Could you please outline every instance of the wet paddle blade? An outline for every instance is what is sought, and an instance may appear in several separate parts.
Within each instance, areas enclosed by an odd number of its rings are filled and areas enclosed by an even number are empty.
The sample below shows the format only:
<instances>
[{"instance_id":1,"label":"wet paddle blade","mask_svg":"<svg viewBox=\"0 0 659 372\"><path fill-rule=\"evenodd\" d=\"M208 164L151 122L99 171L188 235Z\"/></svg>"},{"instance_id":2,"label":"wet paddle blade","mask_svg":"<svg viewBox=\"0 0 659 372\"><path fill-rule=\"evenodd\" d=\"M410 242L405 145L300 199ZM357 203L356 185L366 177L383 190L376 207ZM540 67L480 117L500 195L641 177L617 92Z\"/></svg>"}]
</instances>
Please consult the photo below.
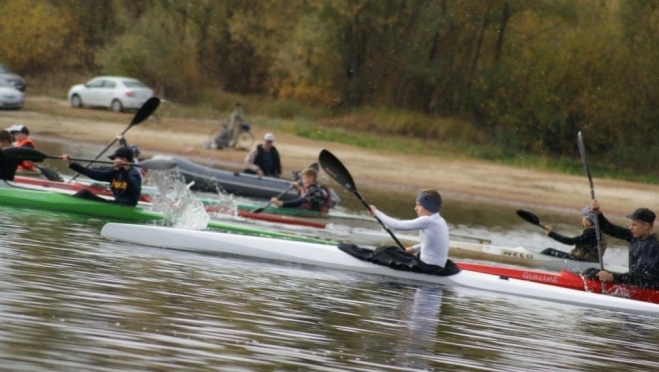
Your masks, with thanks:
<instances>
[{"instance_id":1,"label":"wet paddle blade","mask_svg":"<svg viewBox=\"0 0 659 372\"><path fill-rule=\"evenodd\" d=\"M357 193L357 189L350 174L343 164L331 153L327 150L323 149L320 153L319 160L321 166L325 172L339 184L348 190L354 193Z\"/></svg>"},{"instance_id":2,"label":"wet paddle blade","mask_svg":"<svg viewBox=\"0 0 659 372\"><path fill-rule=\"evenodd\" d=\"M531 212L524 210L516 210L516 214L523 219L528 222L535 225L541 226L539 218L536 215Z\"/></svg>"}]
</instances>

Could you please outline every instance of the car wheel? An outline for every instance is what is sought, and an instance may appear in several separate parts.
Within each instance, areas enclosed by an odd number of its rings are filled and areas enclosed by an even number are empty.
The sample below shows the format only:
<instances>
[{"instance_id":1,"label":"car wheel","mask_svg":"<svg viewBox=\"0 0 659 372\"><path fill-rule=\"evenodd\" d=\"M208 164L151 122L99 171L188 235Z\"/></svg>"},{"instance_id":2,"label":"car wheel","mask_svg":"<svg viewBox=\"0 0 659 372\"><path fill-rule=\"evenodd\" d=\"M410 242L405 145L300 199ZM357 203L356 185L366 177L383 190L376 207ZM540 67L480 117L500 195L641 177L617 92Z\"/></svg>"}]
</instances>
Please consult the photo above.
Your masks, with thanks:
<instances>
[{"instance_id":1,"label":"car wheel","mask_svg":"<svg viewBox=\"0 0 659 372\"><path fill-rule=\"evenodd\" d=\"M72 107L75 108L81 108L83 104L81 98L76 94L75 94L71 97L70 102Z\"/></svg>"},{"instance_id":2,"label":"car wheel","mask_svg":"<svg viewBox=\"0 0 659 372\"><path fill-rule=\"evenodd\" d=\"M110 109L114 112L121 112L123 111L123 107L120 101L116 99L112 101Z\"/></svg>"}]
</instances>

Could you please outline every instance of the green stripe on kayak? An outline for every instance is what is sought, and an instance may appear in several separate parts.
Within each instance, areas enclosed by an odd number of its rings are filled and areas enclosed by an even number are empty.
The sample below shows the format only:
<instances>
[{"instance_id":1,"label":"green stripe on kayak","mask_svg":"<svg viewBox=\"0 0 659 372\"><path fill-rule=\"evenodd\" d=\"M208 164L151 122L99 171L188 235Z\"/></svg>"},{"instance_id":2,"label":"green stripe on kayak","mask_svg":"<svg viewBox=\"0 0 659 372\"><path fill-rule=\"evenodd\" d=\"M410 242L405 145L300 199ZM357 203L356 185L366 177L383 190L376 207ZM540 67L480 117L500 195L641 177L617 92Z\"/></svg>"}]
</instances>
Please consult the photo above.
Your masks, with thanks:
<instances>
[{"instance_id":1,"label":"green stripe on kayak","mask_svg":"<svg viewBox=\"0 0 659 372\"><path fill-rule=\"evenodd\" d=\"M163 220L164 216L159 213L146 210L141 208L131 207L80 198L52 191L43 191L18 188L0 188L0 204L29 208L51 210L61 212L75 213L117 220L127 220L137 222L145 222ZM259 229L215 221L210 221L206 227L224 231L245 234L323 244L337 244L333 241L306 237L294 234Z\"/></svg>"}]
</instances>

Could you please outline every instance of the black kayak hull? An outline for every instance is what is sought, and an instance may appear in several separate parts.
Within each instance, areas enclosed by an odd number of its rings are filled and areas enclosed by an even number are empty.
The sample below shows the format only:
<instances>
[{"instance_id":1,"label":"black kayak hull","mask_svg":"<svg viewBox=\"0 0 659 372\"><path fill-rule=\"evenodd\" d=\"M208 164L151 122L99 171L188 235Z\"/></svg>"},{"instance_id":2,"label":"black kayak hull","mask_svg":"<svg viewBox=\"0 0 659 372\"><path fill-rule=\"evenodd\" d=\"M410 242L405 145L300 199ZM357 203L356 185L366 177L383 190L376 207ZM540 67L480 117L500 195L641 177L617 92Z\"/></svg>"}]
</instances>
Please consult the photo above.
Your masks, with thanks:
<instances>
[{"instance_id":1,"label":"black kayak hull","mask_svg":"<svg viewBox=\"0 0 659 372\"><path fill-rule=\"evenodd\" d=\"M215 193L219 191L238 196L255 198L268 199L278 196L290 187L292 181L244 173L240 173L217 169L197 164L181 158L163 155L155 155L153 159L167 159L178 163L179 171L185 179L186 183L194 182L190 190L205 192ZM280 199L285 201L297 199L298 195L296 191L292 189L280 196ZM332 196L333 204L337 203L339 198L332 189Z\"/></svg>"}]
</instances>

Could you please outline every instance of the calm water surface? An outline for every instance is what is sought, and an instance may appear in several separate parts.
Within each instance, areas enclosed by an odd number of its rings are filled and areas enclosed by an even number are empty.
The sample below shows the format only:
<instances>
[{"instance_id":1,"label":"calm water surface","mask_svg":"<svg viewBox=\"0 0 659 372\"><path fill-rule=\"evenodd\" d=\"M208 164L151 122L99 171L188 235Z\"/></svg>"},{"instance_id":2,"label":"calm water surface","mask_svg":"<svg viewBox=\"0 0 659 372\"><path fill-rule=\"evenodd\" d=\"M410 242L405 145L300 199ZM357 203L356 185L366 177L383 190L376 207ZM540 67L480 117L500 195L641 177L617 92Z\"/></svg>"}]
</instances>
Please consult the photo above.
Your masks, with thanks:
<instances>
[{"instance_id":1,"label":"calm water surface","mask_svg":"<svg viewBox=\"0 0 659 372\"><path fill-rule=\"evenodd\" d=\"M487 371L610 370L659 371L659 318L576 307L458 288L450 288L360 274L220 256L205 255L114 243L99 236L104 221L71 215L0 207L0 358L3 371L344 371L434 370ZM485 236L500 244L529 246L539 249L552 244L539 230L515 217L513 208L447 202L445 214L455 231ZM543 214L543 219L566 232L579 232L573 216ZM624 263L626 252L622 244L614 245L612 260ZM404 216L408 201L388 204Z\"/></svg>"}]
</instances>

